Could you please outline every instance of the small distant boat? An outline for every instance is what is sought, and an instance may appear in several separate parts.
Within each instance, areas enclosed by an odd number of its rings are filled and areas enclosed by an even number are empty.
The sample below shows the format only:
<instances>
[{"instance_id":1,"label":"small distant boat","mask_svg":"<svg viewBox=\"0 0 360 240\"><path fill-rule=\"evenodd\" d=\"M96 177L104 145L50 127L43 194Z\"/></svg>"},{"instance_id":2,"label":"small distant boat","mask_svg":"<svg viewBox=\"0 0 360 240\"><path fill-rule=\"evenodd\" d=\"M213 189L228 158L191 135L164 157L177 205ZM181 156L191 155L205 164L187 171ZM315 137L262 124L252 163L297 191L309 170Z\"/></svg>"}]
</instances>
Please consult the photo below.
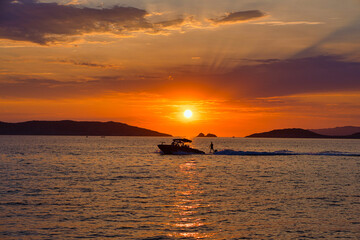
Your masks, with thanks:
<instances>
[{"instance_id":1,"label":"small distant boat","mask_svg":"<svg viewBox=\"0 0 360 240\"><path fill-rule=\"evenodd\" d=\"M181 139L173 139L173 142L169 145L163 143L158 145L159 149L161 150L163 154L170 154L174 155L187 154L204 154L206 153L202 151L197 149L191 148L189 145L192 141L188 139L183 138Z\"/></svg>"}]
</instances>

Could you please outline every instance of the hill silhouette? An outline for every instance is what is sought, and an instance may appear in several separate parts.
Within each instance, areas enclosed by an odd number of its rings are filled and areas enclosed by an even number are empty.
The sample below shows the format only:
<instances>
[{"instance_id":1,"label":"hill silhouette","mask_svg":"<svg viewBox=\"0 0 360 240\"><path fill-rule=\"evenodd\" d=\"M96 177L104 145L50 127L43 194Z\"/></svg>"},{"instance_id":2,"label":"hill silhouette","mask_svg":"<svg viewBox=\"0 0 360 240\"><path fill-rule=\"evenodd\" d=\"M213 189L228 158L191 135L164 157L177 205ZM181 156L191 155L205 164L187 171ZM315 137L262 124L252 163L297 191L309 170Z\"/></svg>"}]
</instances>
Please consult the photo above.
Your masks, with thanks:
<instances>
[{"instance_id":1,"label":"hill silhouette","mask_svg":"<svg viewBox=\"0 0 360 240\"><path fill-rule=\"evenodd\" d=\"M78 121L65 120L61 121L31 121L16 123L12 123L0 122L0 135L57 135L88 136L171 136L171 135L155 131L137 127L118 122L106 122L84 121Z\"/></svg>"},{"instance_id":2,"label":"hill silhouette","mask_svg":"<svg viewBox=\"0 0 360 240\"><path fill-rule=\"evenodd\" d=\"M349 136L349 138L360 139L360 132L353 134Z\"/></svg>"},{"instance_id":3,"label":"hill silhouette","mask_svg":"<svg viewBox=\"0 0 360 240\"><path fill-rule=\"evenodd\" d=\"M356 133L351 135L339 136L332 136L324 135L313 132L312 131L299 128L291 128L287 129L278 129L267 132L260 133L256 133L245 137L258 138L347 138L360 139L360 133Z\"/></svg>"},{"instance_id":4,"label":"hill silhouette","mask_svg":"<svg viewBox=\"0 0 360 240\"><path fill-rule=\"evenodd\" d=\"M335 136L342 136L355 134L360 132L360 127L352 126L345 126L343 127L326 128L320 129L307 129L309 130L316 133L324 135Z\"/></svg>"}]
</instances>

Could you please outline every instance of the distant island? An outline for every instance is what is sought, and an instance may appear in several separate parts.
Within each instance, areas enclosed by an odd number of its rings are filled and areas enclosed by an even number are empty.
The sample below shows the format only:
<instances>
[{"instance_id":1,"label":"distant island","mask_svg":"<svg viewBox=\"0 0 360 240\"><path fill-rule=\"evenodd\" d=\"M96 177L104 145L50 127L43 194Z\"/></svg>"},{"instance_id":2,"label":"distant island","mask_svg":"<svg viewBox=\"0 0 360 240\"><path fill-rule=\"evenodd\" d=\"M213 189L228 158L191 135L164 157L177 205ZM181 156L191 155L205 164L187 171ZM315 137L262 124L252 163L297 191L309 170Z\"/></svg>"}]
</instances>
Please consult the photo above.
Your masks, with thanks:
<instances>
[{"instance_id":1,"label":"distant island","mask_svg":"<svg viewBox=\"0 0 360 240\"><path fill-rule=\"evenodd\" d=\"M0 122L0 135L56 135L79 136L171 136L171 135L155 131L133 126L118 122L76 121L66 120L61 121L29 121L25 122L15 123Z\"/></svg>"},{"instance_id":2,"label":"distant island","mask_svg":"<svg viewBox=\"0 0 360 240\"><path fill-rule=\"evenodd\" d=\"M215 134L209 133L206 135L204 133L200 133L195 137L217 137Z\"/></svg>"},{"instance_id":3,"label":"distant island","mask_svg":"<svg viewBox=\"0 0 360 240\"><path fill-rule=\"evenodd\" d=\"M320 134L316 133L312 131L299 128L290 128L286 129L278 129L267 132L260 133L256 133L245 137L252 138L333 138L352 139L360 139L360 132L349 135L339 136L332 136Z\"/></svg>"}]
</instances>

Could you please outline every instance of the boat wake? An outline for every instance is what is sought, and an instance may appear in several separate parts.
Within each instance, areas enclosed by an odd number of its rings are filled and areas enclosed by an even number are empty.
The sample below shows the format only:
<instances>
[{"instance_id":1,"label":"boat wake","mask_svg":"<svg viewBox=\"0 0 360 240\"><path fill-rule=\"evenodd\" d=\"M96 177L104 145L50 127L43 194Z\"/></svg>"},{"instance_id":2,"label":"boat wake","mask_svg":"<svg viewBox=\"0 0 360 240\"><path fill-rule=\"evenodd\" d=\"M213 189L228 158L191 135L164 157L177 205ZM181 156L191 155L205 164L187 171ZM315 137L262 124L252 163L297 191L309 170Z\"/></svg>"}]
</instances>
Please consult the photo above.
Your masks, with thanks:
<instances>
[{"instance_id":1,"label":"boat wake","mask_svg":"<svg viewBox=\"0 0 360 240\"><path fill-rule=\"evenodd\" d=\"M197 153L187 152L182 151L178 151L176 152L172 152L170 155L198 155ZM170 154L167 154L161 151L157 151L156 153L159 153L161 155L168 155Z\"/></svg>"},{"instance_id":2,"label":"boat wake","mask_svg":"<svg viewBox=\"0 0 360 240\"><path fill-rule=\"evenodd\" d=\"M353 156L360 157L360 153L339 152L337 151L327 151L311 153L302 153L285 150L275 151L271 152L267 152L247 151L237 151L230 149L226 149L224 150L218 151L213 154L216 155L231 155L252 156L272 156L293 155L302 155L323 156Z\"/></svg>"}]
</instances>

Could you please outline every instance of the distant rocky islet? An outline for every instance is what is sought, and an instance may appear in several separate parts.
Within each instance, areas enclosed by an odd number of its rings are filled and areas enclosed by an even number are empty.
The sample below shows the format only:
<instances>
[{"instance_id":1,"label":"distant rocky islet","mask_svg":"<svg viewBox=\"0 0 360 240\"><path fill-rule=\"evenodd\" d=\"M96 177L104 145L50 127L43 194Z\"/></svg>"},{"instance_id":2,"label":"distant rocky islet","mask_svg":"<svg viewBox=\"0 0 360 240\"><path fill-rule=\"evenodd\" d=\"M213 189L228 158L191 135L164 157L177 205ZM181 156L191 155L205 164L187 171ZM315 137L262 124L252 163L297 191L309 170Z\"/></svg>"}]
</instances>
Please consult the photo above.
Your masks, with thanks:
<instances>
[{"instance_id":1,"label":"distant rocky islet","mask_svg":"<svg viewBox=\"0 0 360 240\"><path fill-rule=\"evenodd\" d=\"M205 135L204 133L200 133L195 137L217 137L215 134L209 133Z\"/></svg>"}]
</instances>

